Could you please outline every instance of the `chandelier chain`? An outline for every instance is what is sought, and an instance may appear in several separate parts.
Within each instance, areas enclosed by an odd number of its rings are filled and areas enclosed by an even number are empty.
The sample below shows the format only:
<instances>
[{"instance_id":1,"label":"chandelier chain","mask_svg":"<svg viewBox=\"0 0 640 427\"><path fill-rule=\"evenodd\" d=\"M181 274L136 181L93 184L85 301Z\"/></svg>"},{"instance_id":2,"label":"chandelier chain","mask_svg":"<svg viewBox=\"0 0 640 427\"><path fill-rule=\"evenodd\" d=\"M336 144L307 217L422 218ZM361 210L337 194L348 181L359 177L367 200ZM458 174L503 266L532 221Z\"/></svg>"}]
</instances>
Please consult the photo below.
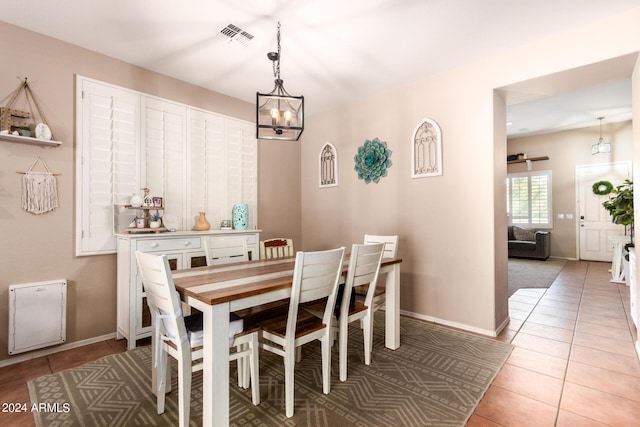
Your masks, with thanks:
<instances>
[{"instance_id":1,"label":"chandelier chain","mask_svg":"<svg viewBox=\"0 0 640 427\"><path fill-rule=\"evenodd\" d=\"M280 29L281 25L279 21L278 20L277 29L277 56L276 60L273 61L272 66L273 64L273 69L274 77L280 80L280 66L281 48L281 44Z\"/></svg>"}]
</instances>

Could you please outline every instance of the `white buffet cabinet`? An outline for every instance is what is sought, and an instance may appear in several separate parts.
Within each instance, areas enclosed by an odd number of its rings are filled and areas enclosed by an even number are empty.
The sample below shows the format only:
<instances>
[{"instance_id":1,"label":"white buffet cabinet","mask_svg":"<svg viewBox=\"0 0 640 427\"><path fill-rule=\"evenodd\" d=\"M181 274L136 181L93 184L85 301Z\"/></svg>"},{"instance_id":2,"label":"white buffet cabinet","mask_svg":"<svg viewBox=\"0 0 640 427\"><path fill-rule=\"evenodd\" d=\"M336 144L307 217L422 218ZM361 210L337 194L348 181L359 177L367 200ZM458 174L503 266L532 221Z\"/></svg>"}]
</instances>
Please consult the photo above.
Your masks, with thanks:
<instances>
[{"instance_id":1,"label":"white buffet cabinet","mask_svg":"<svg viewBox=\"0 0 640 427\"><path fill-rule=\"evenodd\" d=\"M138 275L135 254L137 250L147 252L167 255L171 269L186 269L206 265L205 252L205 239L212 237L244 236L247 240L250 259L259 259L259 230L212 230L203 232L188 231L142 234L116 234L117 240L117 339L127 338L129 349L135 348L137 340L151 336L151 321L141 281Z\"/></svg>"}]
</instances>

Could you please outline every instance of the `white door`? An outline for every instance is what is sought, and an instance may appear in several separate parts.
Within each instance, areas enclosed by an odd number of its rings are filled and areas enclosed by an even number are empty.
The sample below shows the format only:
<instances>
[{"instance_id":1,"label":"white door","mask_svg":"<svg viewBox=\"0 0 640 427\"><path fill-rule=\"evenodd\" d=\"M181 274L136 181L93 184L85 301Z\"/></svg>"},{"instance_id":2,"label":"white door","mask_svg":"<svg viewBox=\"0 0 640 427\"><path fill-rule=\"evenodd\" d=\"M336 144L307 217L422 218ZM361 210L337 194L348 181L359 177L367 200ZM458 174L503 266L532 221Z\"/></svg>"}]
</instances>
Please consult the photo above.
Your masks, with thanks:
<instances>
[{"instance_id":1,"label":"white door","mask_svg":"<svg viewBox=\"0 0 640 427\"><path fill-rule=\"evenodd\" d=\"M593 193L592 187L595 182L603 180L611 182L614 187L622 184L625 179L631 179L631 162L612 163L576 166L576 183L578 204L579 246L579 259L583 260L612 262L613 246L609 240L609 236L624 234L624 226L612 223L611 217L601 204L610 197L606 195L597 195Z\"/></svg>"}]
</instances>

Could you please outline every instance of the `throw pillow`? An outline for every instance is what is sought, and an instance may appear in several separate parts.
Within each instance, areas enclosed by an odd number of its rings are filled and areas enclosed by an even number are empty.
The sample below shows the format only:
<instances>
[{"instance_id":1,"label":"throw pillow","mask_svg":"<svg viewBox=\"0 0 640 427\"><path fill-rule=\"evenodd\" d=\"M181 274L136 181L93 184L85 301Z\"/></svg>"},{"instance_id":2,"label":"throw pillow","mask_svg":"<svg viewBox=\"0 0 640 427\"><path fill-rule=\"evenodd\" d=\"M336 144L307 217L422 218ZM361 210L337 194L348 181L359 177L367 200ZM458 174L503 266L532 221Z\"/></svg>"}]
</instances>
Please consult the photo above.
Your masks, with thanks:
<instances>
[{"instance_id":1,"label":"throw pillow","mask_svg":"<svg viewBox=\"0 0 640 427\"><path fill-rule=\"evenodd\" d=\"M531 241L535 241L535 230L529 229L525 229L520 227L514 226L513 229L514 236L516 240Z\"/></svg>"}]
</instances>

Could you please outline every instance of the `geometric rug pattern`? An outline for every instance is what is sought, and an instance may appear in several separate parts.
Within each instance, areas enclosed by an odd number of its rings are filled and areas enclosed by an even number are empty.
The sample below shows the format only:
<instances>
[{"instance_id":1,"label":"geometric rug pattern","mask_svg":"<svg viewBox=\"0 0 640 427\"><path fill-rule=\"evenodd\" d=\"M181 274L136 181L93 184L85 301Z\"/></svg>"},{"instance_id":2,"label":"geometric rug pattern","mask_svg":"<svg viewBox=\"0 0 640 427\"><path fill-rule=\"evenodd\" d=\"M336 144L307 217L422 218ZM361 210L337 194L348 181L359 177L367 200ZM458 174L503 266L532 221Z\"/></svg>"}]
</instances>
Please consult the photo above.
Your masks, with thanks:
<instances>
[{"instance_id":1,"label":"geometric rug pattern","mask_svg":"<svg viewBox=\"0 0 640 427\"><path fill-rule=\"evenodd\" d=\"M346 383L338 381L338 346L333 347L331 390L329 396L322 393L320 343L304 345L302 359L295 367L295 413L291 419L285 416L283 359L262 351L260 356L261 402L259 406L252 405L250 391L237 387L235 362L230 365L230 425L238 426L463 426L512 350L512 345L413 319L401 317L401 347L394 352L384 347L384 313L376 313L371 366L364 365L361 332L357 326L349 329L348 376ZM102 358L82 366L31 380L28 385L32 403L46 404L47 410L34 413L36 426L177 426L177 379L175 361L172 367L172 392L167 395L164 414L157 416L155 396L150 391L151 354L149 346ZM202 372L193 374L190 425L201 426Z\"/></svg>"}]
</instances>

